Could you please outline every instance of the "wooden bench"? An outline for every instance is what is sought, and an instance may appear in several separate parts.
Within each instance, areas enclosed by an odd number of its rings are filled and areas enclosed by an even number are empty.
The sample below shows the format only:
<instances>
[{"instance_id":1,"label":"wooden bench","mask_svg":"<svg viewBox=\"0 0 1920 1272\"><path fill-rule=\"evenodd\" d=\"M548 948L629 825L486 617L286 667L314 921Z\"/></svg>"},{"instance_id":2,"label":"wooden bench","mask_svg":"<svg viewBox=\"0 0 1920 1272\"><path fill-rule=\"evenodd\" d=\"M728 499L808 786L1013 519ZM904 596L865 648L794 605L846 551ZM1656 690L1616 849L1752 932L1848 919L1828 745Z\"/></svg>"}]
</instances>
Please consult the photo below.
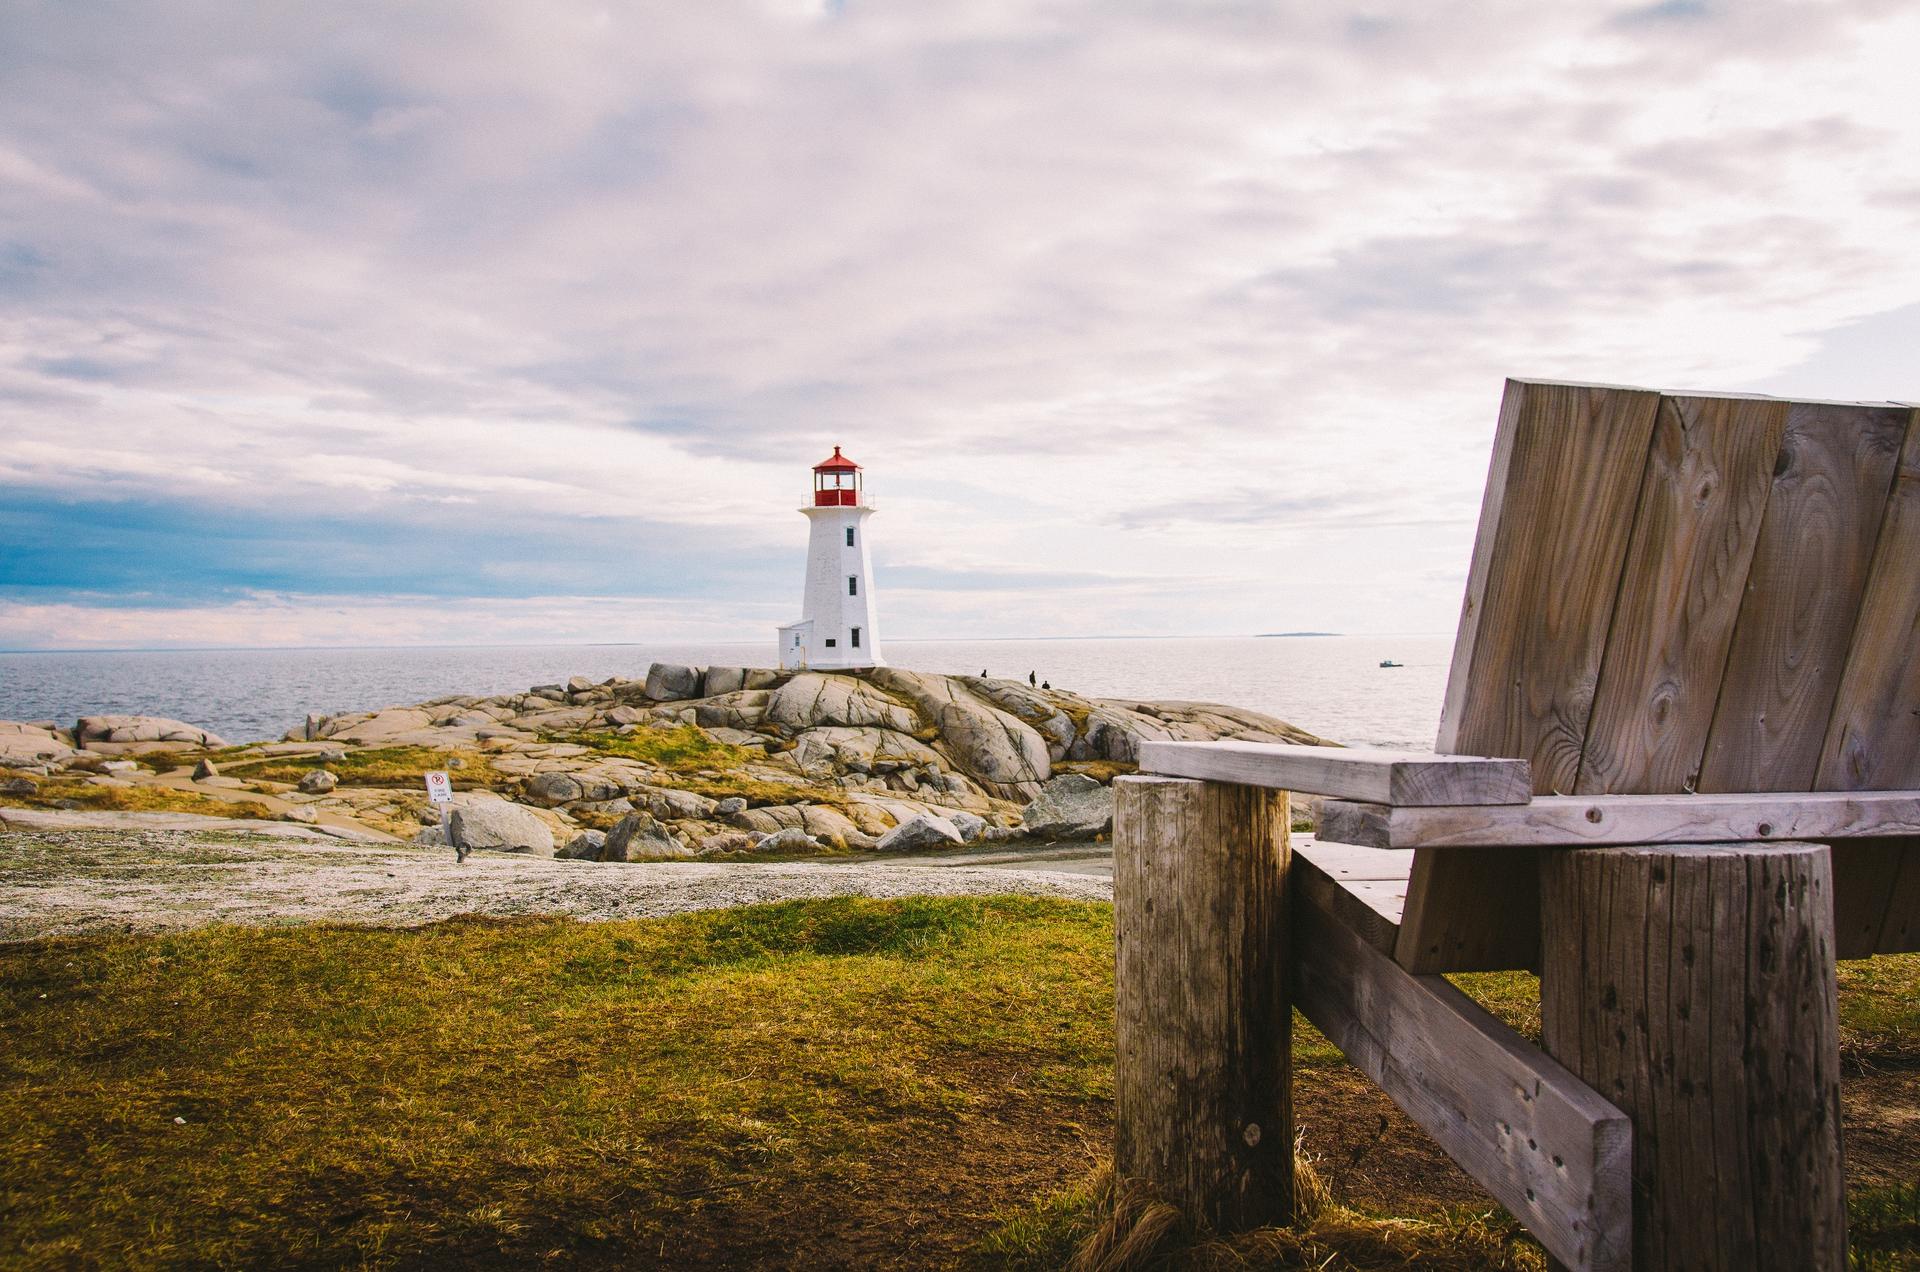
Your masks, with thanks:
<instances>
[{"instance_id":1,"label":"wooden bench","mask_svg":"<svg viewBox=\"0 0 1920 1272\"><path fill-rule=\"evenodd\" d=\"M1116 1167L1220 1230L1284 1221L1292 1214L1290 1007L1297 1006L1570 1268L1845 1267L1834 959L1920 949L1920 409L1905 404L1813 402L1512 380L1503 404L1435 754L1227 743L1147 743L1138 776L1117 782L1118 1057ZM1543 1039L1537 1048L1496 1022L1440 974L1516 967L1541 973ZM1317 837L1288 837L1288 791L1323 796Z\"/></svg>"}]
</instances>

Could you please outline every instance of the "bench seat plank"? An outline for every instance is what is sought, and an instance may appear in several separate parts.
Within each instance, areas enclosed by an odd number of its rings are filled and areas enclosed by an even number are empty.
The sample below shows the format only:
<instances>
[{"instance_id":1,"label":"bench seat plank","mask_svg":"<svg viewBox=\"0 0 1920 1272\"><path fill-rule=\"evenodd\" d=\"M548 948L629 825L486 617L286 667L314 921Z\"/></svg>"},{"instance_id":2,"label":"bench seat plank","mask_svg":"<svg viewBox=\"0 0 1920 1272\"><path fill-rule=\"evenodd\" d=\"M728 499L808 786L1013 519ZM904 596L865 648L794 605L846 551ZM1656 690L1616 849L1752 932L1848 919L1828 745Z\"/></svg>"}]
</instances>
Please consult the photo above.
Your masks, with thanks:
<instances>
[{"instance_id":1,"label":"bench seat plank","mask_svg":"<svg viewBox=\"0 0 1920 1272\"><path fill-rule=\"evenodd\" d=\"M1396 807L1330 799L1321 807L1320 836L1340 842L1381 849L1591 846L1779 840L1827 841L1848 838L1920 835L1920 791L1883 791L1619 796L1546 796L1516 807Z\"/></svg>"},{"instance_id":2,"label":"bench seat plank","mask_svg":"<svg viewBox=\"0 0 1920 1272\"><path fill-rule=\"evenodd\" d=\"M1231 741L1215 742L1147 741L1140 746L1139 769L1144 773L1271 788L1323 796L1408 806L1525 804L1533 787L1527 763L1519 760L1366 749Z\"/></svg>"},{"instance_id":3,"label":"bench seat plank","mask_svg":"<svg viewBox=\"0 0 1920 1272\"><path fill-rule=\"evenodd\" d=\"M1293 835L1294 883L1308 899L1340 920L1371 947L1391 957L1397 941L1414 854L1319 841L1312 836Z\"/></svg>"}]
</instances>

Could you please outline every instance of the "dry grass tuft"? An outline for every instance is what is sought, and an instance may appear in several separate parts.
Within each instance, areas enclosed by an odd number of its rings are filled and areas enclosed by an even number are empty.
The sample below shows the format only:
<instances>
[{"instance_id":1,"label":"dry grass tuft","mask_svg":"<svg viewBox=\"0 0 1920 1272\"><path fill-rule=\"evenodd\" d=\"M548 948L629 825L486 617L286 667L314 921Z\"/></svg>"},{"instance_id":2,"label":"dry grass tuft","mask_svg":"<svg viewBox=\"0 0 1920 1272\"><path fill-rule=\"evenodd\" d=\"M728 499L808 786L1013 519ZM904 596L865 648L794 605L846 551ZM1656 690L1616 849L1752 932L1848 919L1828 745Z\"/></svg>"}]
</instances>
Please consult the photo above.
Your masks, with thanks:
<instances>
[{"instance_id":1,"label":"dry grass tuft","mask_svg":"<svg viewBox=\"0 0 1920 1272\"><path fill-rule=\"evenodd\" d=\"M335 774L342 786L419 788L427 771L447 771L457 789L496 788L510 784L511 779L494 768L488 755L476 749L417 746L397 746L351 750L342 758L324 761L316 756L263 756L253 759L241 758L227 761L221 770L228 775L249 780L296 783L309 773L323 768Z\"/></svg>"},{"instance_id":2,"label":"dry grass tuft","mask_svg":"<svg viewBox=\"0 0 1920 1272\"><path fill-rule=\"evenodd\" d=\"M41 783L32 795L0 797L0 805L30 808L78 807L94 811L177 812L227 818L271 820L276 815L264 805L253 801L229 801L171 787L154 785L107 786L81 781L53 779Z\"/></svg>"}]
</instances>

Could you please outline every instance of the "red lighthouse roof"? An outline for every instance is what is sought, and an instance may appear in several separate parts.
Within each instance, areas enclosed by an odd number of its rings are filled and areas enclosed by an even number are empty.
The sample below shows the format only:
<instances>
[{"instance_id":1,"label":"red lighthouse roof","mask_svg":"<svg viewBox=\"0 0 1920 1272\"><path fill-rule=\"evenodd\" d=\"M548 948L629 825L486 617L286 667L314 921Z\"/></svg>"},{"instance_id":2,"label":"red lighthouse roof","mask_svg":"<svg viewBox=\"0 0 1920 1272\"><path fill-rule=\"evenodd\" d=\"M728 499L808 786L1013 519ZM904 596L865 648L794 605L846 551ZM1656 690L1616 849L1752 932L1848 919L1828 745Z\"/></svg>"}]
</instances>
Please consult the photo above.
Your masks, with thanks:
<instances>
[{"instance_id":1,"label":"red lighthouse roof","mask_svg":"<svg viewBox=\"0 0 1920 1272\"><path fill-rule=\"evenodd\" d=\"M839 446L835 446L833 455L815 466L813 471L817 472L828 471L851 471L858 470L860 466L851 460L843 456Z\"/></svg>"}]
</instances>

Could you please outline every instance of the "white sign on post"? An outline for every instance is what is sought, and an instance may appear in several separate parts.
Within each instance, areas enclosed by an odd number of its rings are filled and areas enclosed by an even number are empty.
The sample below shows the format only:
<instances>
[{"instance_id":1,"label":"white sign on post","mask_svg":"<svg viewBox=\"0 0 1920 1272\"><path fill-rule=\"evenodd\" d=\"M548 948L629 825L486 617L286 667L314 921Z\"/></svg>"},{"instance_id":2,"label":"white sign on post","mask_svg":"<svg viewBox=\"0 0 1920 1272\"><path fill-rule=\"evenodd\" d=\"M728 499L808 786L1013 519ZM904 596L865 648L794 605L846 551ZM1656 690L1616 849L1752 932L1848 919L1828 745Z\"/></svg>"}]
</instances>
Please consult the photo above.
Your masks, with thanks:
<instances>
[{"instance_id":1,"label":"white sign on post","mask_svg":"<svg viewBox=\"0 0 1920 1272\"><path fill-rule=\"evenodd\" d=\"M424 774L427 791L431 804L449 804L453 802L453 791L449 776L446 772L432 771Z\"/></svg>"}]
</instances>

